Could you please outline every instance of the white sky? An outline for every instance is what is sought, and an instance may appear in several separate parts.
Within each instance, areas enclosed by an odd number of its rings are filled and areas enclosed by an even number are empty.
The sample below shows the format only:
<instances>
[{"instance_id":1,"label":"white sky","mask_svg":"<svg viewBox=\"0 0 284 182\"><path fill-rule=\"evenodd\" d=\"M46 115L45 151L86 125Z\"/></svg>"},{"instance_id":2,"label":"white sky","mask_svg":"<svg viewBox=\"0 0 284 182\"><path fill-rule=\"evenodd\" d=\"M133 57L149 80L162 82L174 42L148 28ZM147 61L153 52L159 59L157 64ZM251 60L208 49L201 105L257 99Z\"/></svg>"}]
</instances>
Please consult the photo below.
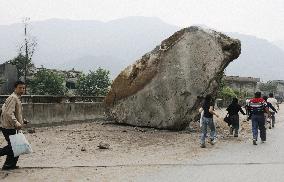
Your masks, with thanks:
<instances>
[{"instance_id":1,"label":"white sky","mask_svg":"<svg viewBox=\"0 0 284 182\"><path fill-rule=\"evenodd\" d=\"M32 21L54 18L73 19L80 20L84 19L91 20L97 20L106 21L129 16L143 16L158 17L168 23L182 27L189 26L193 24L203 24L218 30L228 32L236 32L248 34L274 41L275 40L284 40L284 0L0 0L0 24L20 23L23 17L30 17Z\"/></svg>"}]
</instances>

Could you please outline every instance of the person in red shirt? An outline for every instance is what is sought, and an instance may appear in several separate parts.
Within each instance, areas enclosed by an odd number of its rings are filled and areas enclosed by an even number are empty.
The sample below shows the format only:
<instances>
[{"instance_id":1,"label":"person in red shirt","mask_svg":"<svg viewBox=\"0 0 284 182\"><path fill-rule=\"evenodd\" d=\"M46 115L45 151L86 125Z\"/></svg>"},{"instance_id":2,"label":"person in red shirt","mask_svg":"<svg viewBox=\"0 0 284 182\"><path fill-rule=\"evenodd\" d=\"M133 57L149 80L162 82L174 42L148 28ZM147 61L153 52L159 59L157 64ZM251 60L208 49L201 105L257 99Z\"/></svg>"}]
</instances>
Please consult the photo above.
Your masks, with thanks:
<instances>
[{"instance_id":1,"label":"person in red shirt","mask_svg":"<svg viewBox=\"0 0 284 182\"><path fill-rule=\"evenodd\" d=\"M251 116L252 124L253 141L253 145L257 145L258 131L259 128L260 132L260 137L262 142L264 142L266 141L266 137L265 118L264 114L265 112L268 113L270 116L266 101L262 98L261 97L261 92L256 92L255 95L255 97L250 100L249 103L249 108Z\"/></svg>"}]
</instances>

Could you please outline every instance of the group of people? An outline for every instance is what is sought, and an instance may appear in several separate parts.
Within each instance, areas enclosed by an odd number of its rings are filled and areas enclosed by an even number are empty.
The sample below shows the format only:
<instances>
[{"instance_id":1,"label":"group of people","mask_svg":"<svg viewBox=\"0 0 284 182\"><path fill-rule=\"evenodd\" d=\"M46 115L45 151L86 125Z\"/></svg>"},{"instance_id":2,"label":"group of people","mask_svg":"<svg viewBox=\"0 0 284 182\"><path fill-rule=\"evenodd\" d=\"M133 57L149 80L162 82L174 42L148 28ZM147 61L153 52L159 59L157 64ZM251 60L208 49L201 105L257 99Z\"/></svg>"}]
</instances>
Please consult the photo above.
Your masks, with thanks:
<instances>
[{"instance_id":1,"label":"group of people","mask_svg":"<svg viewBox=\"0 0 284 182\"><path fill-rule=\"evenodd\" d=\"M276 99L274 98L272 93L269 94L269 98L265 96L261 97L261 92L256 92L255 97L246 101L246 114L242 109L239 103L237 98L233 98L232 102L227 109L229 117L230 123L230 134L238 138L239 122L239 111L244 115L248 115L248 119L251 119L252 125L253 141L253 145L257 145L258 134L258 130L260 130L260 137L262 142L266 142L266 124L269 118L270 120L269 129L273 128L275 125L275 113L279 110L279 106ZM14 157L9 136L16 134L17 130L20 130L28 122L23 119L23 112L22 108L21 97L25 92L25 83L21 81L17 81L15 84L15 89L13 93L8 97L2 107L1 114L1 126L0 128L7 142L6 146L0 149L0 156L7 156L3 166L1 170L7 170L16 169L19 167L16 165L19 157ZM210 144L215 145L216 131L215 125L213 119L213 115L219 118L218 113L214 109L214 101L211 95L207 95L205 98L201 108L198 110L201 114L200 124L201 128L201 147L204 148L206 147L205 142L207 135L207 128L211 129L210 130Z\"/></svg>"},{"instance_id":2,"label":"group of people","mask_svg":"<svg viewBox=\"0 0 284 182\"><path fill-rule=\"evenodd\" d=\"M252 127L253 141L253 145L257 145L258 135L258 129L260 132L260 138L262 143L266 141L266 128L269 123L269 130L275 126L275 113L279 110L279 106L276 99L273 97L273 93L269 93L269 97L265 96L261 97L261 92L256 92L253 99L246 99L246 106L245 104L246 114L243 110L241 106L238 102L238 98L233 98L231 104L227 107L228 117L228 122L230 129L230 135L233 135L234 137L238 137L239 127L239 113L240 111L243 115L247 115L247 120L251 119ZM215 125L213 119L214 114L218 119L219 117L218 113L214 109L214 103L213 99L211 95L207 95L205 98L201 108L198 110L201 114L200 124L201 128L200 147L205 148L206 147L205 140L207 136L207 128L211 129L210 130L210 144L215 145L216 131Z\"/></svg>"}]
</instances>

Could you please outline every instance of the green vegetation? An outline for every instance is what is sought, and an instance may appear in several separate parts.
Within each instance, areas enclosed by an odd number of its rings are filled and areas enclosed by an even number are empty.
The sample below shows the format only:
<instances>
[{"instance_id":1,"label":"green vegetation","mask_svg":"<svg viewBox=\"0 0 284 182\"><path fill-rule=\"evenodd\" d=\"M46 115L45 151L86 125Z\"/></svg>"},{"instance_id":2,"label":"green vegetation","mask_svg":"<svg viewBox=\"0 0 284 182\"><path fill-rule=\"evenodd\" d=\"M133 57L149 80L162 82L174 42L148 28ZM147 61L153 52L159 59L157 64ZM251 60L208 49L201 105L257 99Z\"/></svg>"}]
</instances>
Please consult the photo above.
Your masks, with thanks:
<instances>
[{"instance_id":1,"label":"green vegetation","mask_svg":"<svg viewBox=\"0 0 284 182\"><path fill-rule=\"evenodd\" d=\"M275 93L277 90L277 83L271 82L273 81L269 81L266 83L260 83L259 87L260 91L264 92L265 93Z\"/></svg>"},{"instance_id":2,"label":"green vegetation","mask_svg":"<svg viewBox=\"0 0 284 182\"><path fill-rule=\"evenodd\" d=\"M27 84L27 89L29 94L40 95L67 95L75 91L77 95L82 96L105 96L109 89L111 83L109 75L111 73L107 70L100 68L94 71L91 71L87 74L83 74L78 78L78 74L73 78L73 85L70 85L70 82L67 82L70 77L64 72L50 70L43 68L36 72L36 68L32 62L32 58L34 54L37 43L36 39L34 37L28 36L28 27L30 19L26 17L23 21L24 29L24 41L19 50L19 54L13 59L6 62L10 64L15 65L17 70L18 80L24 80ZM78 80L76 82L76 77ZM68 91L67 86L69 89Z\"/></svg>"},{"instance_id":3,"label":"green vegetation","mask_svg":"<svg viewBox=\"0 0 284 182\"><path fill-rule=\"evenodd\" d=\"M78 80L77 83L77 95L86 96L105 96L107 93L111 84L111 82L109 76L110 72L107 70L100 68L99 68L95 71L91 71L87 74L82 74Z\"/></svg>"},{"instance_id":4,"label":"green vegetation","mask_svg":"<svg viewBox=\"0 0 284 182\"><path fill-rule=\"evenodd\" d=\"M49 70L43 68L43 69L39 71L35 74L33 79L31 80L30 87L30 94L39 95L64 95L66 88L64 84L64 78L60 75Z\"/></svg>"},{"instance_id":5,"label":"green vegetation","mask_svg":"<svg viewBox=\"0 0 284 182\"><path fill-rule=\"evenodd\" d=\"M25 59L27 58L20 53L18 56L11 60L6 63L8 63L16 66L17 70L18 79L20 79L24 77L25 75L27 76L31 76L33 73L34 65L31 61L31 59Z\"/></svg>"},{"instance_id":6,"label":"green vegetation","mask_svg":"<svg viewBox=\"0 0 284 182\"><path fill-rule=\"evenodd\" d=\"M218 94L218 96L224 100L231 100L233 98L238 96L235 91L231 88L227 86L224 86Z\"/></svg>"},{"instance_id":7,"label":"green vegetation","mask_svg":"<svg viewBox=\"0 0 284 182\"><path fill-rule=\"evenodd\" d=\"M230 104L233 98L238 98L240 104L242 104L244 103L246 98L254 97L253 96L253 94L248 92L247 90L242 90L242 91L234 89L226 85L223 79L221 79L221 81L219 85L219 88L217 92L217 98L221 99L223 101L220 101L219 106L224 107L228 106L229 102Z\"/></svg>"}]
</instances>

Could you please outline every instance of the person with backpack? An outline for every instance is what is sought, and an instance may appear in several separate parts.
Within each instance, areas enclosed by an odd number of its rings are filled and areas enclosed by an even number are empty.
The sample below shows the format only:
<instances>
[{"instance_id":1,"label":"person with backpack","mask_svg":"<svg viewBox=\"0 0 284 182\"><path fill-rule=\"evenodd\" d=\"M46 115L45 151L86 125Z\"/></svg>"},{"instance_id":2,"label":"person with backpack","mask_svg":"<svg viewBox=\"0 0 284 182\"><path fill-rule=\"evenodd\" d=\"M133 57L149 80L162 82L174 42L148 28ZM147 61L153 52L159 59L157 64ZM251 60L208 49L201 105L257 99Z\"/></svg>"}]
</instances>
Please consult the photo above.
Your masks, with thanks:
<instances>
[{"instance_id":1,"label":"person with backpack","mask_svg":"<svg viewBox=\"0 0 284 182\"><path fill-rule=\"evenodd\" d=\"M244 111L243 111L241 106L239 105L238 100L237 98L233 98L232 103L230 104L226 110L228 111L229 119L231 124L230 129L230 134L233 135L233 131L235 131L234 136L234 137L238 137L239 123L239 114L237 113L241 112L244 115L246 115Z\"/></svg>"},{"instance_id":2,"label":"person with backpack","mask_svg":"<svg viewBox=\"0 0 284 182\"><path fill-rule=\"evenodd\" d=\"M210 130L210 144L213 145L215 144L215 135L216 131L215 126L213 119L213 115L217 116L215 117L219 117L219 116L214 110L214 104L213 99L211 95L206 95L204 102L202 106L199 110L200 113L204 112L201 120L201 142L200 146L201 148L205 148L206 147L205 143L205 139L207 135L207 129L209 126Z\"/></svg>"},{"instance_id":3,"label":"person with backpack","mask_svg":"<svg viewBox=\"0 0 284 182\"><path fill-rule=\"evenodd\" d=\"M270 115L269 110L268 110L266 101L262 98L261 97L261 92L256 92L254 98L252 98L249 102L249 108L251 117L252 125L253 141L253 145L257 145L258 134L258 130L260 130L260 136L262 143L266 141L266 135L265 120L264 113L268 113L269 117Z\"/></svg>"}]
</instances>

